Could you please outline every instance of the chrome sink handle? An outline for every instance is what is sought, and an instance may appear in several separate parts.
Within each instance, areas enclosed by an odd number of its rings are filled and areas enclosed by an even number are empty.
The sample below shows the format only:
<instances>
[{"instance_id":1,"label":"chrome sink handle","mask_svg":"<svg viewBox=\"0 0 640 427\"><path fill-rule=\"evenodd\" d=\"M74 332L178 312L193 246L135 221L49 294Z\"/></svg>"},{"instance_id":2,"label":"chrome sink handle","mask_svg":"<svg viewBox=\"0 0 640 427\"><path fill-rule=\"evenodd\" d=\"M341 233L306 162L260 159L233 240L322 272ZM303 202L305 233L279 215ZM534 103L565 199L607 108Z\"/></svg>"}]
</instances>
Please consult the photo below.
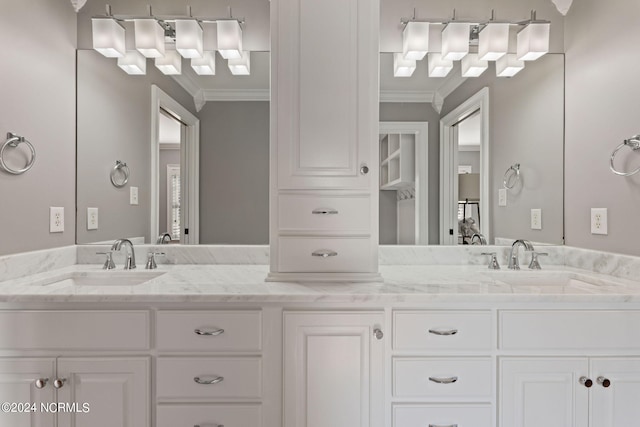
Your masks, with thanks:
<instances>
[{"instance_id":1,"label":"chrome sink handle","mask_svg":"<svg viewBox=\"0 0 640 427\"><path fill-rule=\"evenodd\" d=\"M112 254L112 250L107 252L98 252L95 254L102 255L106 255L105 263L104 264L102 268L105 270L111 270L116 268L116 266L113 260Z\"/></svg>"},{"instance_id":2,"label":"chrome sink handle","mask_svg":"<svg viewBox=\"0 0 640 427\"><path fill-rule=\"evenodd\" d=\"M541 267L539 263L538 257L541 256L548 256L548 253L541 252L537 252L533 251L532 253L532 257L528 268L534 270L541 270Z\"/></svg>"},{"instance_id":3,"label":"chrome sink handle","mask_svg":"<svg viewBox=\"0 0 640 427\"><path fill-rule=\"evenodd\" d=\"M499 270L500 266L497 259L497 253L495 252L482 252L481 255L486 256L491 256L488 266L489 269L494 270Z\"/></svg>"}]
</instances>

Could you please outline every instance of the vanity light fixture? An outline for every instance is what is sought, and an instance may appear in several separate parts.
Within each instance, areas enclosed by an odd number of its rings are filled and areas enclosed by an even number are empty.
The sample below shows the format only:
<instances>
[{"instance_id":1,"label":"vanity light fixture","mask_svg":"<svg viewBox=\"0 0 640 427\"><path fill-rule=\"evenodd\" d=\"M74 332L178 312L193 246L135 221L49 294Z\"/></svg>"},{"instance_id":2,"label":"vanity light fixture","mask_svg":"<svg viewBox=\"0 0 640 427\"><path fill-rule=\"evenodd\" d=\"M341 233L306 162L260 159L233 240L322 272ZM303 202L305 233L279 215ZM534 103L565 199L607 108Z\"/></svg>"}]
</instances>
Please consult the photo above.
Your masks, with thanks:
<instances>
[{"instance_id":1,"label":"vanity light fixture","mask_svg":"<svg viewBox=\"0 0 640 427\"><path fill-rule=\"evenodd\" d=\"M218 50L224 59L240 59L242 56L242 29L239 22L234 19L230 19L226 20L217 20L217 32Z\"/></svg>"},{"instance_id":2,"label":"vanity light fixture","mask_svg":"<svg viewBox=\"0 0 640 427\"><path fill-rule=\"evenodd\" d=\"M405 59L402 53L394 53L394 77L411 77L416 68L416 60L409 59Z\"/></svg>"},{"instance_id":3,"label":"vanity light fixture","mask_svg":"<svg viewBox=\"0 0 640 427\"><path fill-rule=\"evenodd\" d=\"M191 66L195 72L199 75L215 75L215 52L204 52L202 58L195 58L191 59Z\"/></svg>"},{"instance_id":4,"label":"vanity light fixture","mask_svg":"<svg viewBox=\"0 0 640 427\"><path fill-rule=\"evenodd\" d=\"M428 65L428 73L429 77L446 77L453 68L453 61L442 58L444 57L439 53L427 53Z\"/></svg>"},{"instance_id":5,"label":"vanity light fixture","mask_svg":"<svg viewBox=\"0 0 640 427\"><path fill-rule=\"evenodd\" d=\"M250 51L241 51L241 58L233 59L233 58L228 60L228 66L230 70L233 75L250 75Z\"/></svg>"},{"instance_id":6,"label":"vanity light fixture","mask_svg":"<svg viewBox=\"0 0 640 427\"><path fill-rule=\"evenodd\" d=\"M445 25L444 29L442 31L442 57L447 60L460 60L469 53L470 34L471 24L467 22L455 22L455 11L454 9L453 16L453 20Z\"/></svg>"},{"instance_id":7,"label":"vanity light fixture","mask_svg":"<svg viewBox=\"0 0 640 427\"><path fill-rule=\"evenodd\" d=\"M174 50L166 50L164 57L155 58L155 65L163 74L168 75L177 75L181 74L182 58L178 52Z\"/></svg>"},{"instance_id":8,"label":"vanity light fixture","mask_svg":"<svg viewBox=\"0 0 640 427\"><path fill-rule=\"evenodd\" d=\"M507 54L502 57L496 61L496 73L497 77L513 77L525 67L525 62L521 60L518 60L516 54Z\"/></svg>"},{"instance_id":9,"label":"vanity light fixture","mask_svg":"<svg viewBox=\"0 0 640 427\"><path fill-rule=\"evenodd\" d=\"M146 58L136 50L130 50L132 51L127 51L125 55L117 60L118 66L122 69L128 74L133 75L146 75Z\"/></svg>"},{"instance_id":10,"label":"vanity light fixture","mask_svg":"<svg viewBox=\"0 0 640 427\"><path fill-rule=\"evenodd\" d=\"M536 12L532 11L531 21L517 34L517 59L524 61L531 61L539 58L549 52L550 38L550 23L545 21L536 21Z\"/></svg>"},{"instance_id":11,"label":"vanity light fixture","mask_svg":"<svg viewBox=\"0 0 640 427\"><path fill-rule=\"evenodd\" d=\"M507 23L490 22L479 32L478 56L481 60L490 61L495 61L507 54L509 45L509 34L510 24Z\"/></svg>"},{"instance_id":12,"label":"vanity light fixture","mask_svg":"<svg viewBox=\"0 0 640 427\"><path fill-rule=\"evenodd\" d=\"M97 51L106 57L111 58L120 58L126 55L125 38L125 29L114 19L110 17L92 18L92 27L93 49Z\"/></svg>"},{"instance_id":13,"label":"vanity light fixture","mask_svg":"<svg viewBox=\"0 0 640 427\"><path fill-rule=\"evenodd\" d=\"M488 66L488 61L479 59L479 54L469 54L461 60L461 67L462 77L478 77L487 70Z\"/></svg>"},{"instance_id":14,"label":"vanity light fixture","mask_svg":"<svg viewBox=\"0 0 640 427\"><path fill-rule=\"evenodd\" d=\"M203 54L203 30L201 25L196 19L178 19L175 21L176 49L182 57L189 59L194 58L201 58Z\"/></svg>"},{"instance_id":15,"label":"vanity light fixture","mask_svg":"<svg viewBox=\"0 0 640 427\"><path fill-rule=\"evenodd\" d=\"M429 50L429 38L430 24L427 22L408 21L403 31L403 48L402 55L404 60L422 60Z\"/></svg>"},{"instance_id":16,"label":"vanity light fixture","mask_svg":"<svg viewBox=\"0 0 640 427\"><path fill-rule=\"evenodd\" d=\"M145 18L143 19L134 19L134 26L135 46L138 51L147 58L160 58L164 56L165 52L165 42L164 38L165 30L155 18Z\"/></svg>"}]
</instances>

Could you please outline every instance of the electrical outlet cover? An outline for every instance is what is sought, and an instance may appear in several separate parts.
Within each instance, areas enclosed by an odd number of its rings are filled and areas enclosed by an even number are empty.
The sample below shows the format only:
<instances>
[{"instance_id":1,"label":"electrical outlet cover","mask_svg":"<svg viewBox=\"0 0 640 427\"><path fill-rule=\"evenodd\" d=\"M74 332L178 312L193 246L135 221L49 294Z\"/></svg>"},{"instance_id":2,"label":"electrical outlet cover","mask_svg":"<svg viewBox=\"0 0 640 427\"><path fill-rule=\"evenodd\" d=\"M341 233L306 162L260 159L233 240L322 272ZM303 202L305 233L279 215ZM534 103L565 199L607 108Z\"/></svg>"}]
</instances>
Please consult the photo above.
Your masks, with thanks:
<instances>
[{"instance_id":1,"label":"electrical outlet cover","mask_svg":"<svg viewBox=\"0 0 640 427\"><path fill-rule=\"evenodd\" d=\"M503 207L507 206L507 190L505 189L499 189L498 192L498 206Z\"/></svg>"},{"instance_id":2,"label":"electrical outlet cover","mask_svg":"<svg viewBox=\"0 0 640 427\"><path fill-rule=\"evenodd\" d=\"M94 230L98 229L98 208L87 208L87 230Z\"/></svg>"},{"instance_id":3,"label":"electrical outlet cover","mask_svg":"<svg viewBox=\"0 0 640 427\"><path fill-rule=\"evenodd\" d=\"M139 204L138 197L138 187L130 187L130 204L133 205L137 205Z\"/></svg>"},{"instance_id":4,"label":"electrical outlet cover","mask_svg":"<svg viewBox=\"0 0 640 427\"><path fill-rule=\"evenodd\" d=\"M50 207L50 233L59 233L64 232L64 207Z\"/></svg>"},{"instance_id":5,"label":"electrical outlet cover","mask_svg":"<svg viewBox=\"0 0 640 427\"><path fill-rule=\"evenodd\" d=\"M608 227L607 208L591 208L591 234L602 235L608 235Z\"/></svg>"},{"instance_id":6,"label":"electrical outlet cover","mask_svg":"<svg viewBox=\"0 0 640 427\"><path fill-rule=\"evenodd\" d=\"M531 209L531 229L537 230L541 230L542 228L542 213L541 209Z\"/></svg>"}]
</instances>

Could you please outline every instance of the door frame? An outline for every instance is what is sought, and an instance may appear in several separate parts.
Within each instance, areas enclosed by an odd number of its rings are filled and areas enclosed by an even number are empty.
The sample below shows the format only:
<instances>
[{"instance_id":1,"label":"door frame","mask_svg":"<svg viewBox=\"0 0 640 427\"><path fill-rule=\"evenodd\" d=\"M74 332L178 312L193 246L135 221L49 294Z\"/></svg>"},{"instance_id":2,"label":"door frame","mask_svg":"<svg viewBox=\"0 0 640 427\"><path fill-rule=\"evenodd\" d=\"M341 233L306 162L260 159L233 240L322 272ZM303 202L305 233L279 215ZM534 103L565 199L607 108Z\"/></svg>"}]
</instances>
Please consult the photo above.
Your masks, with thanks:
<instances>
[{"instance_id":1,"label":"door frame","mask_svg":"<svg viewBox=\"0 0 640 427\"><path fill-rule=\"evenodd\" d=\"M151 215L150 225L151 235L151 243L155 243L155 238L160 234L159 223L159 122L160 108L170 111L185 124L184 140L180 147L181 157L180 165L181 169L181 225L182 229L180 243L185 244L199 244L199 153L200 131L200 120L165 92L156 85L152 85L151 90ZM184 229L189 229L189 234L185 234Z\"/></svg>"},{"instance_id":2,"label":"door frame","mask_svg":"<svg viewBox=\"0 0 640 427\"><path fill-rule=\"evenodd\" d=\"M415 135L415 192L417 199L415 206L415 227L416 233L415 237L416 245L428 245L429 241L429 231L428 166L428 122L381 122L379 124L379 134L384 133L411 133ZM378 144L378 151L381 149Z\"/></svg>"},{"instance_id":3,"label":"door frame","mask_svg":"<svg viewBox=\"0 0 640 427\"><path fill-rule=\"evenodd\" d=\"M457 178L458 150L458 133L455 126L472 113L479 110L481 123L480 173L480 230L489 241L490 237L489 198L489 156L490 152L489 125L489 87L484 87L440 120L440 245L457 245L457 227L458 182ZM450 229L454 229L454 234L450 235Z\"/></svg>"}]
</instances>

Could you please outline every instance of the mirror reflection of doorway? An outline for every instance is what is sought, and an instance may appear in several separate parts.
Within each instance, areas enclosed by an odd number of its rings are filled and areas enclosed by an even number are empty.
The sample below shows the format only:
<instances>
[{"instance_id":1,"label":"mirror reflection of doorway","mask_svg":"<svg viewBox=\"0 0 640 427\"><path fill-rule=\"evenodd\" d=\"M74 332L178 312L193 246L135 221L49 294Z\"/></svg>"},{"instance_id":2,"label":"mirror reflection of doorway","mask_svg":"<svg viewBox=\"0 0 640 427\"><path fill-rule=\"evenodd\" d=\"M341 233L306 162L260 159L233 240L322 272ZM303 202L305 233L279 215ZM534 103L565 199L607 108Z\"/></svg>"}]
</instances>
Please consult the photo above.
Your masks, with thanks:
<instances>
[{"instance_id":1,"label":"mirror reflection of doorway","mask_svg":"<svg viewBox=\"0 0 640 427\"><path fill-rule=\"evenodd\" d=\"M477 240L481 240L482 233L480 217L480 206L487 201L481 200L480 191L480 161L481 131L480 110L478 109L463 119L454 126L458 133L458 151L457 155L458 185L458 212L457 216L458 224L458 244L473 244Z\"/></svg>"},{"instance_id":2,"label":"mirror reflection of doorway","mask_svg":"<svg viewBox=\"0 0 640 427\"><path fill-rule=\"evenodd\" d=\"M160 234L168 233L172 242L177 244L180 240L181 234L180 229L181 225L180 218L180 180L181 146L183 142L184 124L163 108L160 108L158 139L160 171L159 184L159 207L158 205Z\"/></svg>"}]
</instances>

